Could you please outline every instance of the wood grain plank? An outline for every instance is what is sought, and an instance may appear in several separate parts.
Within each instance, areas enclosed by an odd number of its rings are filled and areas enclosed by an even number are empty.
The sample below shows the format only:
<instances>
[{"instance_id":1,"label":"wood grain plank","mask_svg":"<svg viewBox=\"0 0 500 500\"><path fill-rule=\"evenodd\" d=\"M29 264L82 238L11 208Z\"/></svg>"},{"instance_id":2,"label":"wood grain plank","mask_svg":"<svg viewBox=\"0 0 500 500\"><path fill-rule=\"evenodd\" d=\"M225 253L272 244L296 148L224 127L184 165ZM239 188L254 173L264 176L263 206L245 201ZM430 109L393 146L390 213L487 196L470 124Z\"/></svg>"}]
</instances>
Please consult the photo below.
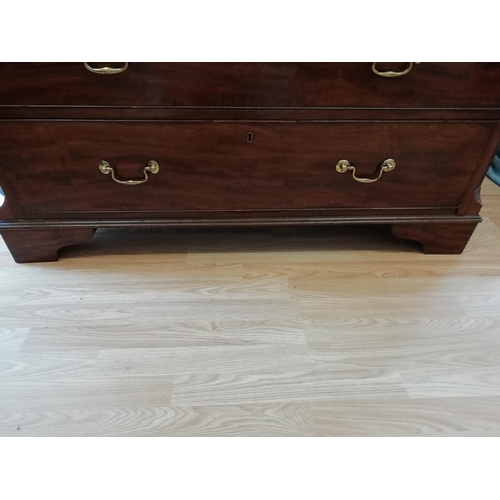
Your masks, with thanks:
<instances>
[{"instance_id":1,"label":"wood grain plank","mask_svg":"<svg viewBox=\"0 0 500 500\"><path fill-rule=\"evenodd\" d=\"M442 314L463 316L464 312L456 286L450 282L431 278L424 278L408 280L388 279L379 280L376 288L368 287L362 280L350 279L341 280L340 286L336 281L302 280L289 280L290 294L304 319L329 319L339 317L359 317L361 304L364 316L385 317L406 315L414 316Z\"/></svg>"},{"instance_id":2,"label":"wood grain plank","mask_svg":"<svg viewBox=\"0 0 500 500\"><path fill-rule=\"evenodd\" d=\"M163 303L171 301L206 300L256 299L260 300L268 298L272 300L289 298L288 285L286 280L258 280L204 281L200 280L192 281L187 278L184 283L161 283L151 284L146 288L138 287L133 295L129 288L121 284L106 284L103 291L104 282L100 285L93 285L77 283L72 286L63 286L59 285L55 288L45 287L34 287L9 300L21 306L41 306L56 303L61 305L78 303L82 301L86 304L107 304L112 305L133 303Z\"/></svg>"},{"instance_id":3,"label":"wood grain plank","mask_svg":"<svg viewBox=\"0 0 500 500\"><path fill-rule=\"evenodd\" d=\"M101 376L112 376L139 375L172 377L176 375L194 373L198 375L216 373L247 374L263 372L302 371L309 370L311 366L305 338L302 344L289 345L285 344L246 346L185 347L167 348L144 348L103 350L99 352L95 373Z\"/></svg>"},{"instance_id":4,"label":"wood grain plank","mask_svg":"<svg viewBox=\"0 0 500 500\"><path fill-rule=\"evenodd\" d=\"M478 277L476 278L469 278L466 283L460 285L460 292L459 300L466 314L473 316L480 315L491 316L497 314L500 310L500 292L499 281L493 277Z\"/></svg>"},{"instance_id":5,"label":"wood grain plank","mask_svg":"<svg viewBox=\"0 0 500 500\"><path fill-rule=\"evenodd\" d=\"M231 321L170 323L166 321L149 321L145 323L141 320L133 319L131 323L121 326L110 326L106 327L87 325L44 328L31 328L22 347L23 351L94 349L117 349L226 346L235 345L245 346L252 345L303 345L305 341L304 325L299 321L273 320L269 321L235 320Z\"/></svg>"},{"instance_id":6,"label":"wood grain plank","mask_svg":"<svg viewBox=\"0 0 500 500\"><path fill-rule=\"evenodd\" d=\"M361 370L336 370L320 372L290 372L258 374L203 374L194 373L173 378L172 403L177 405L232 404L270 403L281 401L325 401L338 399L401 398L407 395L399 374L396 370L370 369Z\"/></svg>"},{"instance_id":7,"label":"wood grain plank","mask_svg":"<svg viewBox=\"0 0 500 500\"><path fill-rule=\"evenodd\" d=\"M15 307L17 308L0 306L0 325L4 324L15 328L34 327L48 327L52 325L59 325L72 326L76 324L91 324L103 326L115 326L129 323L133 315L132 310L125 305L117 305L114 309L110 308L103 304L87 306L86 304L79 304L64 306L63 307L56 303L43 306L24 306L23 308Z\"/></svg>"},{"instance_id":8,"label":"wood grain plank","mask_svg":"<svg viewBox=\"0 0 500 500\"><path fill-rule=\"evenodd\" d=\"M410 344L402 347L384 346L371 350L360 344L360 349L349 351L345 349L340 349L335 352L322 352L312 351L311 356L311 361L314 370L345 369L353 369L367 367L388 367L405 369L412 368L430 369L441 368L454 368L466 370L477 368L497 367L500 362L500 343L498 339L493 345L489 344L484 345L481 341L464 342L460 345L448 346L445 341L440 345Z\"/></svg>"},{"instance_id":9,"label":"wood grain plank","mask_svg":"<svg viewBox=\"0 0 500 500\"><path fill-rule=\"evenodd\" d=\"M459 278L449 278L445 280L438 278L414 278L408 281L404 280L388 278L377 283L376 295L372 300L381 301L409 300L410 296L414 300L428 299L437 302L451 298L462 297L462 290L457 290L456 283L461 283L465 290L476 290L487 284L495 283L495 277L477 277L472 280L468 279L465 283ZM341 280L341 287L334 281L303 280L289 280L292 298L307 300L314 299L327 299L331 297L340 297L344 296L348 299L354 300L367 294L367 284L360 280L352 279Z\"/></svg>"},{"instance_id":10,"label":"wood grain plank","mask_svg":"<svg viewBox=\"0 0 500 500\"><path fill-rule=\"evenodd\" d=\"M314 435L314 430L309 403L274 403L265 405L202 406L195 407L181 406L115 408L93 410L71 410L20 412L0 413L0 435L5 436L154 436L230 436L239 437L252 436L263 437L289 436L289 437Z\"/></svg>"},{"instance_id":11,"label":"wood grain plank","mask_svg":"<svg viewBox=\"0 0 500 500\"><path fill-rule=\"evenodd\" d=\"M45 351L40 353L29 353L23 352L7 356L3 353L0 357L0 384L8 382L19 381L17 382L57 379L78 379L93 374L97 359L98 351L63 351L49 352Z\"/></svg>"},{"instance_id":12,"label":"wood grain plank","mask_svg":"<svg viewBox=\"0 0 500 500\"><path fill-rule=\"evenodd\" d=\"M376 260L359 262L354 260L344 262L340 265L336 263L326 262L293 262L282 264L277 263L243 264L244 279L252 280L257 279L287 279L294 280L303 279L328 280L361 279L365 280L393 278L407 279L418 278L432 278L494 276L500 276L500 263L497 257L462 260L447 259L420 261L411 264L408 260L388 260L381 262Z\"/></svg>"},{"instance_id":13,"label":"wood grain plank","mask_svg":"<svg viewBox=\"0 0 500 500\"><path fill-rule=\"evenodd\" d=\"M242 320L266 320L283 319L287 320L300 319L300 313L289 299L275 299L271 300L259 299L233 299L210 300L172 301L162 304L161 309L147 304L138 304L133 307L134 314L143 317L161 317L170 321L184 321L188 319L192 321L219 321Z\"/></svg>"},{"instance_id":14,"label":"wood grain plank","mask_svg":"<svg viewBox=\"0 0 500 500\"><path fill-rule=\"evenodd\" d=\"M312 410L317 436L496 436L500 435L500 397L486 397L460 398L451 398L409 399L377 401L339 401L324 403L312 403Z\"/></svg>"},{"instance_id":15,"label":"wood grain plank","mask_svg":"<svg viewBox=\"0 0 500 500\"><path fill-rule=\"evenodd\" d=\"M5 381L0 384L0 413L15 412L28 412L49 411L70 409L79 410L142 406L150 404L156 406L164 406L170 404L171 386L171 380L155 377L120 377L116 378L106 377L93 377L86 376L75 378L54 378L30 379L18 381Z\"/></svg>"},{"instance_id":16,"label":"wood grain plank","mask_svg":"<svg viewBox=\"0 0 500 500\"><path fill-rule=\"evenodd\" d=\"M127 287L151 285L156 286L194 282L199 283L205 281L215 282L219 280L237 280L243 276L241 264L235 263L222 263L204 262L194 263L161 261L159 257L155 259L147 259L143 262L135 261L127 266L127 258L115 256L101 256L96 255L88 258L64 260L56 264L50 263L39 264L36 270L36 276L41 283L54 280L62 286L73 285L80 283L85 286L121 285ZM132 234L124 244L134 247L135 242ZM115 265L108 265L109 260L118 261Z\"/></svg>"},{"instance_id":17,"label":"wood grain plank","mask_svg":"<svg viewBox=\"0 0 500 500\"><path fill-rule=\"evenodd\" d=\"M440 367L410 368L401 370L401 376L410 397L415 398L462 397L491 396L500 395L500 368L497 362L494 367L482 366L468 369L453 366L448 368Z\"/></svg>"},{"instance_id":18,"label":"wood grain plank","mask_svg":"<svg viewBox=\"0 0 500 500\"><path fill-rule=\"evenodd\" d=\"M317 344L324 345L327 350L330 345L334 347L341 342L357 341L357 336L362 336L363 342L384 341L397 341L406 342L407 337L425 338L427 342L441 342L441 335L446 336L448 341L465 337L490 338L497 338L500 334L499 326L500 315L486 316L446 316L442 315L430 316L401 317L395 316L384 317L360 315L356 317L343 318L341 314L337 318L325 320L304 320L302 324L307 334L309 345L313 347Z\"/></svg>"},{"instance_id":19,"label":"wood grain plank","mask_svg":"<svg viewBox=\"0 0 500 500\"><path fill-rule=\"evenodd\" d=\"M313 322L305 326L313 368L320 369L375 367L413 368L460 367L464 369L482 367L496 367L500 360L500 317L463 317L411 318L357 318L351 321Z\"/></svg>"},{"instance_id":20,"label":"wood grain plank","mask_svg":"<svg viewBox=\"0 0 500 500\"><path fill-rule=\"evenodd\" d=\"M0 328L0 355L5 356L12 355L18 352L22 347L25 341L28 334L29 330L28 328Z\"/></svg>"}]
</instances>

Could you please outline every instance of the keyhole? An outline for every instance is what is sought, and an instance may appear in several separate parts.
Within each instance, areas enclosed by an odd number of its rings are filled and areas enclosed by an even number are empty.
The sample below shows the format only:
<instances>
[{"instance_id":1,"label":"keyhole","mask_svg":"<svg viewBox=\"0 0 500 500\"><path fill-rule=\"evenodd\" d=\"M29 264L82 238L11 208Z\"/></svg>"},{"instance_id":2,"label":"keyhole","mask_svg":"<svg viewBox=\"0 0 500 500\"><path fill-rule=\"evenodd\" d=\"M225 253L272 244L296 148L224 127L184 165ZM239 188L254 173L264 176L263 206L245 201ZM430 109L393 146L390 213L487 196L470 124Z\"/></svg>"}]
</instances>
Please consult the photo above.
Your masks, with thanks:
<instances>
[{"instance_id":1,"label":"keyhole","mask_svg":"<svg viewBox=\"0 0 500 500\"><path fill-rule=\"evenodd\" d=\"M253 133L251 132L250 131L247 135L247 141L248 143L252 143L253 141Z\"/></svg>"}]
</instances>

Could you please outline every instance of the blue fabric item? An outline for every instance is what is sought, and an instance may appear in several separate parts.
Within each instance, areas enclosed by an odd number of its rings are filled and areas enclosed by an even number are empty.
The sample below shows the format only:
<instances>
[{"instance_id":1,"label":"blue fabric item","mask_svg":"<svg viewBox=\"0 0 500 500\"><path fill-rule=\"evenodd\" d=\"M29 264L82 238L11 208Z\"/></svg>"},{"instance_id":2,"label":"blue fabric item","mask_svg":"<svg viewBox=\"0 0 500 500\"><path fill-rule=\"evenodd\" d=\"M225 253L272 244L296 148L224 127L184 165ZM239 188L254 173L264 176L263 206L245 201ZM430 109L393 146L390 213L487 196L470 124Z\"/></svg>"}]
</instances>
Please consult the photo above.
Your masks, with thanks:
<instances>
[{"instance_id":1,"label":"blue fabric item","mask_svg":"<svg viewBox=\"0 0 500 500\"><path fill-rule=\"evenodd\" d=\"M487 173L487 176L494 182L499 185L500 185L500 149L495 156L489 169Z\"/></svg>"}]
</instances>

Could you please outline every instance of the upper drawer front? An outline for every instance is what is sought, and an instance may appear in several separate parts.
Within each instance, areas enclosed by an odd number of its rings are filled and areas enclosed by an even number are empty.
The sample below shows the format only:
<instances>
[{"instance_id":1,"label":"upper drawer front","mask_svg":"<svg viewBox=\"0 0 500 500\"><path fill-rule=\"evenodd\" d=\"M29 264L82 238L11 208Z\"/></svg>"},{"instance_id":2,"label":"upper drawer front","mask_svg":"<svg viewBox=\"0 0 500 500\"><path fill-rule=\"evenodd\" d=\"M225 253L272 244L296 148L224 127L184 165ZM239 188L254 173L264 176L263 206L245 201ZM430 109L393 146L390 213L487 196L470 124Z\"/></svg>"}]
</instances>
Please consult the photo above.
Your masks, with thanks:
<instances>
[{"instance_id":1,"label":"upper drawer front","mask_svg":"<svg viewBox=\"0 0 500 500\"><path fill-rule=\"evenodd\" d=\"M82 63L0 63L0 105L117 106L276 107L454 108L500 108L500 63L423 63L416 65L404 76L390 78L379 76L372 71L372 63L130 63L125 71L110 75L95 74L86 69ZM378 70L403 70L409 63L378 63ZM91 63L95 68L102 67L102 63ZM112 63L118 68L125 63Z\"/></svg>"},{"instance_id":2,"label":"upper drawer front","mask_svg":"<svg viewBox=\"0 0 500 500\"><path fill-rule=\"evenodd\" d=\"M282 210L344 208L458 207L495 124L487 123L204 123L100 122L0 122L0 162L21 209L27 213L72 212L143 211ZM118 180L143 178L143 170L150 160L157 161L161 169L143 184L129 186L118 183L98 169L102 159L113 167ZM351 170L340 174L335 167L340 160L347 160L354 166L358 177L377 177L384 160L395 159L396 169L382 174L378 182L362 183L354 180Z\"/></svg>"}]
</instances>

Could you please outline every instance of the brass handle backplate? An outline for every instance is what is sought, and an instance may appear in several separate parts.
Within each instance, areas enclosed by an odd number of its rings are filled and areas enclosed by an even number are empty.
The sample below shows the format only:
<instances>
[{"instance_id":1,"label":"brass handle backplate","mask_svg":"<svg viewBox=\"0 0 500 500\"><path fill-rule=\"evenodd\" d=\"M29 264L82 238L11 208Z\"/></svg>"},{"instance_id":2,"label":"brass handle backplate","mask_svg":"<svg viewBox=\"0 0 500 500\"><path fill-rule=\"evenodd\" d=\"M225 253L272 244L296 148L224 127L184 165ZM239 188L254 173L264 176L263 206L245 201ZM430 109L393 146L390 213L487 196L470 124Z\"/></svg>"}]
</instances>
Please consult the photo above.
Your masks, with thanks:
<instances>
[{"instance_id":1,"label":"brass handle backplate","mask_svg":"<svg viewBox=\"0 0 500 500\"><path fill-rule=\"evenodd\" d=\"M106 160L101 160L99 164L99 170L104 174L111 174L112 179L116 182L120 184L127 185L137 185L145 183L148 179L148 173L155 174L159 173L159 164L154 160L150 160L147 165L143 170L144 174L144 179L120 179L116 177L114 169Z\"/></svg>"},{"instance_id":2,"label":"brass handle backplate","mask_svg":"<svg viewBox=\"0 0 500 500\"><path fill-rule=\"evenodd\" d=\"M398 77L403 76L407 74L412 70L413 64L421 64L418 62L414 63L410 62L405 70L397 72L391 71L382 71L377 70L376 66L377 64L375 61L372 65L372 70L376 75L384 77Z\"/></svg>"},{"instance_id":3,"label":"brass handle backplate","mask_svg":"<svg viewBox=\"0 0 500 500\"><path fill-rule=\"evenodd\" d=\"M128 68L128 62L125 62L122 67L120 67L116 68L104 66L106 67L100 67L96 68L91 66L86 62L82 63L84 64L85 68L91 72L98 74L102 74L107 75L116 74L120 73L124 71Z\"/></svg>"},{"instance_id":4,"label":"brass handle backplate","mask_svg":"<svg viewBox=\"0 0 500 500\"><path fill-rule=\"evenodd\" d=\"M336 171L340 173L345 173L349 170L353 171L352 172L353 179L361 183L372 183L378 181L381 177L384 172L390 172L396 168L396 162L392 159L386 159L382 164L378 173L377 177L373 178L361 178L356 176L356 170L354 166L352 166L348 160L341 160L337 163L336 167Z\"/></svg>"}]
</instances>

